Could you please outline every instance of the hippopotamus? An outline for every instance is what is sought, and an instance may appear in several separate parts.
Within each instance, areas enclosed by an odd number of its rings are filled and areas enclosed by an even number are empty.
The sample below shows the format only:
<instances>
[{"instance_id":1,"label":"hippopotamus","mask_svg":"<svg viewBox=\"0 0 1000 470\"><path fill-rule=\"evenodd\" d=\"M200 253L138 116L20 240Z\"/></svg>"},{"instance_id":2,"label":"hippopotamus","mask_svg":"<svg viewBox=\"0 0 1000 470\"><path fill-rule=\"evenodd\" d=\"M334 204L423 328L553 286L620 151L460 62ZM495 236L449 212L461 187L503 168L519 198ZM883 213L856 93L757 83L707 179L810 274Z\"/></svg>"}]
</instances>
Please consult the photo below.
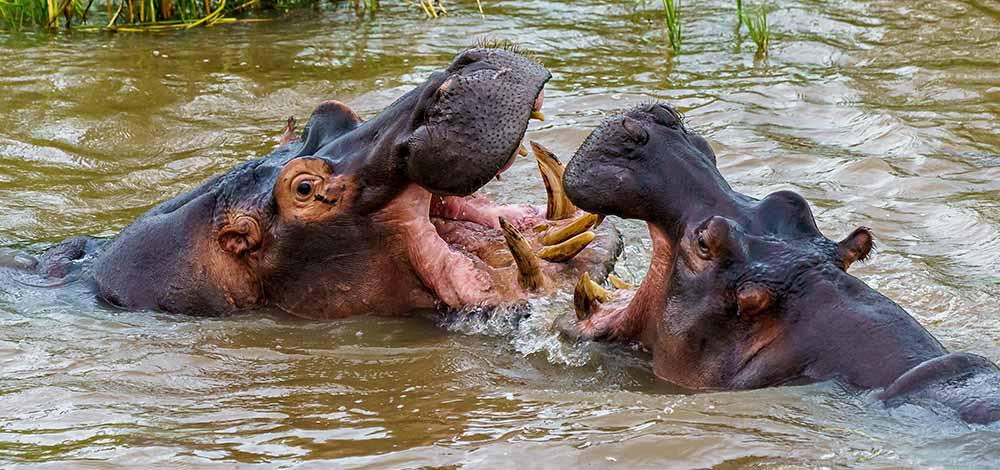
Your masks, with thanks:
<instances>
[{"instance_id":1,"label":"hippopotamus","mask_svg":"<svg viewBox=\"0 0 1000 470\"><path fill-rule=\"evenodd\" d=\"M110 306L131 310L145 309L205 315L226 315L249 311L275 311L310 319L334 319L362 313L392 315L434 308L461 309L514 303L572 284L582 271L603 279L621 250L618 231L571 205L561 188L562 163L537 143L534 151L550 196L548 207L498 204L474 193L512 165L515 158L528 152L522 143L530 118L542 119L543 88L551 75L540 63L509 45L481 45L461 52L449 65L366 121L341 102L328 100L316 108L300 136L296 136L294 119L288 121L279 146L267 155L249 161L151 209L110 240L76 236L53 246L37 260L22 254L0 254L12 264L56 280L74 273L92 284L99 299Z\"/></svg>"},{"instance_id":2,"label":"hippopotamus","mask_svg":"<svg viewBox=\"0 0 1000 470\"><path fill-rule=\"evenodd\" d=\"M559 327L566 334L576 339L637 344L651 353L653 373L659 378L692 390L738 390L835 380L854 390L873 389L888 407L907 402L944 404L969 423L988 423L1000 420L1000 369L986 358L968 353L950 353L905 310L849 273L849 267L871 255L875 239L871 230L861 226L836 243L819 231L808 202L796 192L778 191L759 200L733 190L716 168L716 156L704 138L686 129L680 114L665 103L644 104L607 120L587 137L565 168L564 188L572 203L588 212L645 221L652 241L652 260L647 274L636 290L624 285L615 291L582 274L574 292L575 317L561 317Z\"/></svg>"}]
</instances>

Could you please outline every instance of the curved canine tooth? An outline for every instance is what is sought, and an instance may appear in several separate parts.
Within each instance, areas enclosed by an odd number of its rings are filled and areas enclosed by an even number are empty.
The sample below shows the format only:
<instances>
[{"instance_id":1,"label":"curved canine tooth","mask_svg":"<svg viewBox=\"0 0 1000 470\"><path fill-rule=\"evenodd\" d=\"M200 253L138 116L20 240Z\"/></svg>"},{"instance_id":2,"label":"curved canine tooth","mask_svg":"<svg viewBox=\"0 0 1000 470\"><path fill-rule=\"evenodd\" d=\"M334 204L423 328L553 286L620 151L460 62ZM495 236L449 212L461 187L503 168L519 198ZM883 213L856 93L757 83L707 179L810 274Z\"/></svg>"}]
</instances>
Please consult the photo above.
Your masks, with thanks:
<instances>
[{"instance_id":1,"label":"curved canine tooth","mask_svg":"<svg viewBox=\"0 0 1000 470\"><path fill-rule=\"evenodd\" d=\"M528 151L523 142L521 143L520 143L518 148L517 153L520 157L524 157L528 155Z\"/></svg>"},{"instance_id":2,"label":"curved canine tooth","mask_svg":"<svg viewBox=\"0 0 1000 470\"><path fill-rule=\"evenodd\" d=\"M567 218L573 215L577 209L569 199L565 192L562 179L564 170L563 166L556 156L550 151L536 142L530 141L530 145L536 158L538 165L548 197L546 218L550 220L559 220Z\"/></svg>"},{"instance_id":3,"label":"curved canine tooth","mask_svg":"<svg viewBox=\"0 0 1000 470\"><path fill-rule=\"evenodd\" d=\"M539 262L536 256L531 250L530 246L521 233L503 217L499 217L499 223L509 249L518 268L518 282L521 288L530 291L535 291L541 289L545 282L544 276L541 271Z\"/></svg>"},{"instance_id":4,"label":"curved canine tooth","mask_svg":"<svg viewBox=\"0 0 1000 470\"><path fill-rule=\"evenodd\" d=\"M590 231L585 231L564 242L556 245L543 247L536 255L540 258L552 262L564 262L570 260L586 247L590 243L595 239L596 235Z\"/></svg>"},{"instance_id":5,"label":"curved canine tooth","mask_svg":"<svg viewBox=\"0 0 1000 470\"><path fill-rule=\"evenodd\" d=\"M608 274L608 279L611 285L617 289L630 289L635 287L613 274Z\"/></svg>"},{"instance_id":6,"label":"curved canine tooth","mask_svg":"<svg viewBox=\"0 0 1000 470\"><path fill-rule=\"evenodd\" d=\"M532 111L531 115L530 116L531 118L536 119L540 121L544 121L546 119L545 118L544 114L539 111Z\"/></svg>"},{"instance_id":7,"label":"curved canine tooth","mask_svg":"<svg viewBox=\"0 0 1000 470\"><path fill-rule=\"evenodd\" d=\"M598 219L597 215L588 213L578 218L569 224L559 229L546 234L541 240L543 245L549 246L558 244L588 230Z\"/></svg>"},{"instance_id":8,"label":"curved canine tooth","mask_svg":"<svg viewBox=\"0 0 1000 470\"><path fill-rule=\"evenodd\" d=\"M590 279L588 272L584 272L575 287L574 292L574 307L578 320L582 321L589 317L595 304L605 302L609 299L609 294L605 289L595 282Z\"/></svg>"}]
</instances>

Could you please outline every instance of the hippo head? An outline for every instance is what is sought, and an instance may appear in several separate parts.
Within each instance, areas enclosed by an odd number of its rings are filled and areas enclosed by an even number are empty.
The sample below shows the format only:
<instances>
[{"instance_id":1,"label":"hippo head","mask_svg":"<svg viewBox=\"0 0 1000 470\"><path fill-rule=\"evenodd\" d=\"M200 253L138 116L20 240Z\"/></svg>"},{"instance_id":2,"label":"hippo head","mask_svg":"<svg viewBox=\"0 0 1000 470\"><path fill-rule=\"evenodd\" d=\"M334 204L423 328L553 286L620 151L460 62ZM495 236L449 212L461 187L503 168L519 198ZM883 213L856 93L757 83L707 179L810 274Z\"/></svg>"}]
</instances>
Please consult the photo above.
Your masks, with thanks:
<instances>
[{"instance_id":1,"label":"hippo head","mask_svg":"<svg viewBox=\"0 0 1000 470\"><path fill-rule=\"evenodd\" d=\"M576 261L545 266L519 230L546 223L545 213L531 206L502 206L473 193L508 168L518 155L527 153L521 142L531 117L542 119L543 87L551 75L543 66L511 47L478 47L461 52L446 69L432 73L426 82L405 94L367 122L337 100L324 103L315 110L300 138L295 136L291 120L281 146L269 155L241 165L197 189L157 207L128 227L98 261L97 280L104 298L117 305L168 310L223 312L268 306L303 317L330 318L365 312L391 314L440 305L457 308L516 300L528 294L524 272L533 280L532 291L561 274L576 276L575 269L614 261L616 237L607 235ZM554 156L539 167L563 170ZM511 236L528 245L509 244ZM566 224L551 220L552 230ZM557 218L568 219L575 208ZM501 217L507 229L500 231Z\"/></svg>"},{"instance_id":2,"label":"hippo head","mask_svg":"<svg viewBox=\"0 0 1000 470\"><path fill-rule=\"evenodd\" d=\"M874 237L867 228L858 228L837 243L820 233L806 200L794 192L780 191L758 200L732 190L716 168L716 157L706 141L685 128L680 115L666 104L647 104L606 121L590 135L567 166L563 181L570 199L583 211L646 220L653 243L653 259L647 275L638 290L608 292L592 281L581 279L575 294L579 320L563 329L577 337L640 342L652 353L656 376L691 389L742 389L836 379L858 387L883 387L920 362L945 353L939 343L899 306L847 272L852 264L870 255Z\"/></svg>"}]
</instances>

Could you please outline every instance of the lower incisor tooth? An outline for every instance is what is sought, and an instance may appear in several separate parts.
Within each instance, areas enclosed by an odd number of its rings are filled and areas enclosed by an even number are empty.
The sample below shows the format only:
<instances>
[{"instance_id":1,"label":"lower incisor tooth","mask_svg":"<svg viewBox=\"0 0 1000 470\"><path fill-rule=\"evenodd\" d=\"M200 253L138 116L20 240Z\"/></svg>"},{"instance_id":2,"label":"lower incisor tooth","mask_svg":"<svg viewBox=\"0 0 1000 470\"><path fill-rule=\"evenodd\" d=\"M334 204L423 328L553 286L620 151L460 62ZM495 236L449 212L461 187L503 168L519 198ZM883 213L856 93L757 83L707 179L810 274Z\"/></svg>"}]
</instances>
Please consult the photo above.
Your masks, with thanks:
<instances>
[{"instance_id":1,"label":"lower incisor tooth","mask_svg":"<svg viewBox=\"0 0 1000 470\"><path fill-rule=\"evenodd\" d=\"M548 246L543 247L536 255L540 258L552 262L564 262L569 260L576 256L592 242L596 237L595 233L590 231L586 231L563 242L556 245Z\"/></svg>"},{"instance_id":2,"label":"lower incisor tooth","mask_svg":"<svg viewBox=\"0 0 1000 470\"><path fill-rule=\"evenodd\" d=\"M518 229L512 225L504 218L500 217L499 222L504 237L518 269L518 282L520 287L529 291L536 291L542 289L545 283L545 278L540 268L540 264L536 256L531 250L530 246Z\"/></svg>"},{"instance_id":3,"label":"lower incisor tooth","mask_svg":"<svg viewBox=\"0 0 1000 470\"><path fill-rule=\"evenodd\" d=\"M574 292L574 306L577 318L581 321L586 320L591 314L596 304L605 302L611 297L605 289L595 282L590 279L589 273L584 272L575 287Z\"/></svg>"},{"instance_id":4,"label":"lower incisor tooth","mask_svg":"<svg viewBox=\"0 0 1000 470\"><path fill-rule=\"evenodd\" d=\"M633 286L615 275L616 274L608 274L608 280L612 286L618 289L629 289L633 288Z\"/></svg>"},{"instance_id":5,"label":"lower incisor tooth","mask_svg":"<svg viewBox=\"0 0 1000 470\"><path fill-rule=\"evenodd\" d=\"M571 238L589 229L598 219L597 215L588 213L578 218L569 224L561 228L548 233L542 238L542 244L547 246L551 245L555 245Z\"/></svg>"}]
</instances>

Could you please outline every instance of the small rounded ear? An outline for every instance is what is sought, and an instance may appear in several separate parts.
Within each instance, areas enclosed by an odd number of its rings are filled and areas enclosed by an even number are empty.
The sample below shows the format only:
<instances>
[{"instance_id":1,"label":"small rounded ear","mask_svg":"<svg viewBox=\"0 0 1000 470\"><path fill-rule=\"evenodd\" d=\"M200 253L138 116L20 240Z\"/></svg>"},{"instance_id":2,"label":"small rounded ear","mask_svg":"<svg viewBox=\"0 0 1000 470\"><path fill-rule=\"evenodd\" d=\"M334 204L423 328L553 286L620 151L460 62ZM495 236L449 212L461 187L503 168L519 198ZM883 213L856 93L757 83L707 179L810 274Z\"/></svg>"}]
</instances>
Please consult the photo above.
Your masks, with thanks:
<instances>
[{"instance_id":1,"label":"small rounded ear","mask_svg":"<svg viewBox=\"0 0 1000 470\"><path fill-rule=\"evenodd\" d=\"M738 315L757 315L767 310L773 304L773 295L770 289L763 285L755 282L748 282L741 285L737 291Z\"/></svg>"},{"instance_id":2,"label":"small rounded ear","mask_svg":"<svg viewBox=\"0 0 1000 470\"><path fill-rule=\"evenodd\" d=\"M224 226L218 231L217 239L220 246L223 250L235 256L241 256L246 253L255 250L260 246L262 236L260 226L254 217L247 215L240 215Z\"/></svg>"},{"instance_id":3,"label":"small rounded ear","mask_svg":"<svg viewBox=\"0 0 1000 470\"><path fill-rule=\"evenodd\" d=\"M696 233L694 247L697 253L701 258L708 259L715 258L725 253L729 249L730 233L731 227L727 219L719 216L713 216L703 223Z\"/></svg>"},{"instance_id":4,"label":"small rounded ear","mask_svg":"<svg viewBox=\"0 0 1000 470\"><path fill-rule=\"evenodd\" d=\"M713 149L706 139L694 133L691 133L686 135L690 143L702 153L713 166L717 166L717 159Z\"/></svg>"},{"instance_id":5,"label":"small rounded ear","mask_svg":"<svg viewBox=\"0 0 1000 470\"><path fill-rule=\"evenodd\" d=\"M869 228L865 227L859 227L838 243L838 254L845 270L857 261L864 260L870 255L871 251L874 247L874 238Z\"/></svg>"}]
</instances>

